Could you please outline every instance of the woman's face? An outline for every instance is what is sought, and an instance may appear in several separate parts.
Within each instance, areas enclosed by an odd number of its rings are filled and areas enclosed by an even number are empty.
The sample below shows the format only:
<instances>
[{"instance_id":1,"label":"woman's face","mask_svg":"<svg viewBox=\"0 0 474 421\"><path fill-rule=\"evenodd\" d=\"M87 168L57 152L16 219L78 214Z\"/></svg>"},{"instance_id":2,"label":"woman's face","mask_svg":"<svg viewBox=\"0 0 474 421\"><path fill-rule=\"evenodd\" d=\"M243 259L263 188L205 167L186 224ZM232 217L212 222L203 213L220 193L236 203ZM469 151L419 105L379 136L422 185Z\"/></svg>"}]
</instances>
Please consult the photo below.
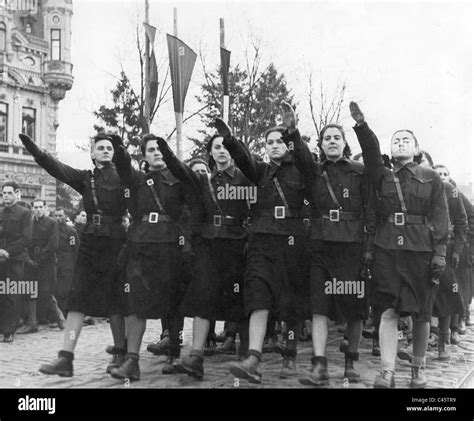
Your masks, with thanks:
<instances>
[{"instance_id":1,"label":"woman's face","mask_svg":"<svg viewBox=\"0 0 474 421\"><path fill-rule=\"evenodd\" d=\"M410 132L403 130L394 134L391 140L391 153L393 158L399 160L413 159L413 157L419 153L419 149L413 136Z\"/></svg>"},{"instance_id":2,"label":"woman's face","mask_svg":"<svg viewBox=\"0 0 474 421\"><path fill-rule=\"evenodd\" d=\"M342 158L344 150L346 143L343 136L341 132L338 128L334 127L330 127L324 131L324 132L321 144L321 148L328 159L334 160Z\"/></svg>"},{"instance_id":3,"label":"woman's face","mask_svg":"<svg viewBox=\"0 0 474 421\"><path fill-rule=\"evenodd\" d=\"M282 138L282 133L275 131L267 135L266 143L265 148L266 146L266 152L270 159L276 161L282 160L288 150L288 149Z\"/></svg>"},{"instance_id":4,"label":"woman's face","mask_svg":"<svg viewBox=\"0 0 474 421\"><path fill-rule=\"evenodd\" d=\"M231 158L230 154L223 144L223 137L217 137L213 140L211 150L211 155L217 164L225 165L230 162Z\"/></svg>"},{"instance_id":5,"label":"woman's face","mask_svg":"<svg viewBox=\"0 0 474 421\"><path fill-rule=\"evenodd\" d=\"M437 167L435 170L443 181L445 181L449 182L449 172L447 168L445 167Z\"/></svg>"},{"instance_id":6,"label":"woman's face","mask_svg":"<svg viewBox=\"0 0 474 421\"><path fill-rule=\"evenodd\" d=\"M146 143L145 152L145 159L149 165L151 170L156 170L164 168L166 166L163 160L163 157L161 152L156 141L157 140L151 140Z\"/></svg>"},{"instance_id":7,"label":"woman's face","mask_svg":"<svg viewBox=\"0 0 474 421\"><path fill-rule=\"evenodd\" d=\"M107 164L111 162L114 154L114 150L111 141L107 140L108 139L104 139L95 142L91 154L92 158L98 163L103 164Z\"/></svg>"}]
</instances>

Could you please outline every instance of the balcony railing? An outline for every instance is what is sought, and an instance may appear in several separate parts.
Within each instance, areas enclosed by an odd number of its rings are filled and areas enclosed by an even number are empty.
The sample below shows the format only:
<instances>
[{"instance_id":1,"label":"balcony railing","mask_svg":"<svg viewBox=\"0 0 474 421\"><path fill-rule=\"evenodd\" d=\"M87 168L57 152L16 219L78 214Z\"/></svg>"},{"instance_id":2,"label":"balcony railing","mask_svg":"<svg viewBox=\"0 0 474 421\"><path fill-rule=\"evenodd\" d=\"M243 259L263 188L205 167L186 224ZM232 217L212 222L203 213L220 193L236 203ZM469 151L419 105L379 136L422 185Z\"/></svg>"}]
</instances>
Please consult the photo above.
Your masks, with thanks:
<instances>
[{"instance_id":1,"label":"balcony railing","mask_svg":"<svg viewBox=\"0 0 474 421\"><path fill-rule=\"evenodd\" d=\"M36 13L38 9L38 0L0 0L0 10L5 9L12 12L19 11L24 11L32 13Z\"/></svg>"}]
</instances>

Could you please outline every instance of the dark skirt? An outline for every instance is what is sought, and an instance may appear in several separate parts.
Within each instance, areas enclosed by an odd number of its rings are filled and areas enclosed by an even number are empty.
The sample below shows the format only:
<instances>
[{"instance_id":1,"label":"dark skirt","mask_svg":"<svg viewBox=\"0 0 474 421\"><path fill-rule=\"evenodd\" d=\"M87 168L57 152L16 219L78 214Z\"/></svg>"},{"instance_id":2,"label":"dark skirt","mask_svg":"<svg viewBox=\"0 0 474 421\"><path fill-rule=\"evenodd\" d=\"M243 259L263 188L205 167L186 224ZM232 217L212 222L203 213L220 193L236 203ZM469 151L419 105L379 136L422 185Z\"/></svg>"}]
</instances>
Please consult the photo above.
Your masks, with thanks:
<instances>
[{"instance_id":1,"label":"dark skirt","mask_svg":"<svg viewBox=\"0 0 474 421\"><path fill-rule=\"evenodd\" d=\"M181 309L184 315L190 317L198 317L209 320L241 321L245 318L243 304L243 279L245 263L244 256L244 250L245 240L217 238L213 239L202 238L193 244L194 255L193 276L184 298Z\"/></svg>"},{"instance_id":2,"label":"dark skirt","mask_svg":"<svg viewBox=\"0 0 474 421\"><path fill-rule=\"evenodd\" d=\"M461 255L460 262L459 266L456 271L456 275L458 282L459 286L459 290L465 311L469 310L469 305L471 304L474 291L473 288L473 278L472 269L469 256L469 248L465 246L463 252Z\"/></svg>"},{"instance_id":3,"label":"dark skirt","mask_svg":"<svg viewBox=\"0 0 474 421\"><path fill-rule=\"evenodd\" d=\"M183 270L183 258L181 248L177 243L129 243L128 248L128 261L126 267L126 277L127 315L134 314L143 319L158 319L168 316L171 312L179 311L179 304L183 295L184 284L182 280Z\"/></svg>"},{"instance_id":4,"label":"dark skirt","mask_svg":"<svg viewBox=\"0 0 474 421\"><path fill-rule=\"evenodd\" d=\"M124 291L119 274L117 263L117 258L123 244L123 240L91 235L82 235L74 272L71 288L68 295L66 310L78 312L95 317L107 317L111 315L124 313Z\"/></svg>"},{"instance_id":5,"label":"dark skirt","mask_svg":"<svg viewBox=\"0 0 474 421\"><path fill-rule=\"evenodd\" d=\"M378 309L382 312L390 308L394 308L396 312L403 316L412 315L418 321L429 322L434 304L437 288L431 282L431 273L430 266L433 252L419 252L404 250L388 250L376 246L372 280L375 284L374 299Z\"/></svg>"},{"instance_id":6,"label":"dark skirt","mask_svg":"<svg viewBox=\"0 0 474 421\"><path fill-rule=\"evenodd\" d=\"M303 237L265 234L255 234L250 237L246 264L244 290L244 298L245 312L248 317L255 310L268 310L273 311L276 319L284 321L298 321L310 318L309 257L307 246L307 239Z\"/></svg>"},{"instance_id":7,"label":"dark skirt","mask_svg":"<svg viewBox=\"0 0 474 421\"><path fill-rule=\"evenodd\" d=\"M350 322L367 318L368 310L368 287L365 280L361 278L361 259L364 245L356 243L324 242L324 248L320 247L320 241L312 241L311 246L311 270L310 277L311 299L311 310L313 314L325 315L330 319L334 321L344 320Z\"/></svg>"},{"instance_id":8,"label":"dark skirt","mask_svg":"<svg viewBox=\"0 0 474 421\"><path fill-rule=\"evenodd\" d=\"M439 285L433 310L433 317L446 317L453 314L462 314L464 308L459 286L454 268L452 266L452 248L448 246L446 262L446 267L440 279L440 285Z\"/></svg>"}]
</instances>

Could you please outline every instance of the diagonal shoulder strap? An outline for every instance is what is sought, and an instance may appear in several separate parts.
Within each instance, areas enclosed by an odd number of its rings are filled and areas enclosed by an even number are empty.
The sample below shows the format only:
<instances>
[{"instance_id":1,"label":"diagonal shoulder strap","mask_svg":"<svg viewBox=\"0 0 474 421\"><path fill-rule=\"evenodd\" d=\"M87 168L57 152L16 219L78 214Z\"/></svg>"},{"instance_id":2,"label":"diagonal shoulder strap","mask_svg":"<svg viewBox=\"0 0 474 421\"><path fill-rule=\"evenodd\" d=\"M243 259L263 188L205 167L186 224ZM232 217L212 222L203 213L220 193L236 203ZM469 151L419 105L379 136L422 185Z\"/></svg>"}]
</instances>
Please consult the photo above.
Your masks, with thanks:
<instances>
[{"instance_id":1,"label":"diagonal shoulder strap","mask_svg":"<svg viewBox=\"0 0 474 421\"><path fill-rule=\"evenodd\" d=\"M152 178L150 178L146 180L147 185L148 185L153 196L155 202L157 206L160 213L164 214L165 212L160 200L154 184L154 182Z\"/></svg>"},{"instance_id":2,"label":"diagonal shoulder strap","mask_svg":"<svg viewBox=\"0 0 474 421\"><path fill-rule=\"evenodd\" d=\"M401 205L402 212L406 215L407 213L407 209L406 205L402 192L399 178L394 174L393 176L395 185L397 192L398 197Z\"/></svg>"},{"instance_id":3,"label":"diagonal shoulder strap","mask_svg":"<svg viewBox=\"0 0 474 421\"><path fill-rule=\"evenodd\" d=\"M94 176L93 171L89 170L91 187L91 191L94 204L98 213L102 213L102 211L100 210L97 196L96 185Z\"/></svg>"},{"instance_id":4,"label":"diagonal shoulder strap","mask_svg":"<svg viewBox=\"0 0 474 421\"><path fill-rule=\"evenodd\" d=\"M216 197L213 186L212 185L211 179L210 177L206 175L207 180L210 193L212 199L220 215L224 215L224 213Z\"/></svg>"},{"instance_id":5,"label":"diagonal shoulder strap","mask_svg":"<svg viewBox=\"0 0 474 421\"><path fill-rule=\"evenodd\" d=\"M273 181L275 185L279 195L284 205L286 212L289 212L289 207L288 202L281 187L279 180L275 176L273 179Z\"/></svg>"},{"instance_id":6,"label":"diagonal shoulder strap","mask_svg":"<svg viewBox=\"0 0 474 421\"><path fill-rule=\"evenodd\" d=\"M326 171L323 171L323 176L326 186L331 197L334 203L335 203L339 210L342 210L342 207L334 192L334 191L329 181L329 179L328 175Z\"/></svg>"}]
</instances>

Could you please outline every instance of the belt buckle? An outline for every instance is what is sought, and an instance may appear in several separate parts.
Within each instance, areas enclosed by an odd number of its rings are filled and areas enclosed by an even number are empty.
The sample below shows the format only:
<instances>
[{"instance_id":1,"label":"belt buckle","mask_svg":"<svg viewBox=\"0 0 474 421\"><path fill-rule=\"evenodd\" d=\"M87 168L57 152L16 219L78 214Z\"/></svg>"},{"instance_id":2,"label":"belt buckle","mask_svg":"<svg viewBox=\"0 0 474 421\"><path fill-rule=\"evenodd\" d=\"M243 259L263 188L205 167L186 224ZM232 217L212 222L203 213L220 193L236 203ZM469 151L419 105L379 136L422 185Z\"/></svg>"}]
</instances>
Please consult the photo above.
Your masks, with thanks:
<instances>
[{"instance_id":1,"label":"belt buckle","mask_svg":"<svg viewBox=\"0 0 474 421\"><path fill-rule=\"evenodd\" d=\"M285 219L285 207L283 206L275 206L274 209L274 215L275 219Z\"/></svg>"},{"instance_id":2,"label":"belt buckle","mask_svg":"<svg viewBox=\"0 0 474 421\"><path fill-rule=\"evenodd\" d=\"M394 224L398 226L402 226L405 225L405 217L404 213L399 212L394 214Z\"/></svg>"},{"instance_id":3,"label":"belt buckle","mask_svg":"<svg viewBox=\"0 0 474 421\"><path fill-rule=\"evenodd\" d=\"M93 214L92 217L92 223L95 225L101 225L101 215L99 214Z\"/></svg>"},{"instance_id":4,"label":"belt buckle","mask_svg":"<svg viewBox=\"0 0 474 421\"><path fill-rule=\"evenodd\" d=\"M148 218L148 222L151 223L158 223L159 217L159 213L157 212L150 212Z\"/></svg>"},{"instance_id":5,"label":"belt buckle","mask_svg":"<svg viewBox=\"0 0 474 421\"><path fill-rule=\"evenodd\" d=\"M220 215L215 215L213 216L213 220L214 226L220 227L221 225L222 227L222 216Z\"/></svg>"},{"instance_id":6,"label":"belt buckle","mask_svg":"<svg viewBox=\"0 0 474 421\"><path fill-rule=\"evenodd\" d=\"M340 220L340 211L337 209L332 209L334 210L329 210L329 220L333 222L339 222Z\"/></svg>"},{"instance_id":7,"label":"belt buckle","mask_svg":"<svg viewBox=\"0 0 474 421\"><path fill-rule=\"evenodd\" d=\"M153 179L147 179L146 182L148 186L150 186L154 185L154 183Z\"/></svg>"}]
</instances>

